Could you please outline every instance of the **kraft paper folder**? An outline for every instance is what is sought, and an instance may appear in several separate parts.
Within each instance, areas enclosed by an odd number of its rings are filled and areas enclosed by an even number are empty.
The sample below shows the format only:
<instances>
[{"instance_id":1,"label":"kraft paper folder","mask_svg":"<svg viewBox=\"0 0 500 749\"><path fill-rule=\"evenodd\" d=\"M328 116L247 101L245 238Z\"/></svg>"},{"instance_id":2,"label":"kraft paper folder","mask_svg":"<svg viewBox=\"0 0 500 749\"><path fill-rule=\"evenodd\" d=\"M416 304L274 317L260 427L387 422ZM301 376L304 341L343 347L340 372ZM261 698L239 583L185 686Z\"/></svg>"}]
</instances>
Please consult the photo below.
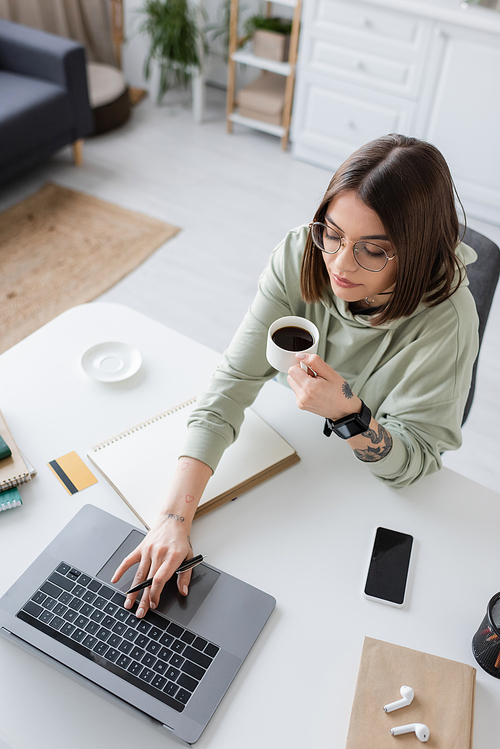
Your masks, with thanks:
<instances>
[{"instance_id":1,"label":"kraft paper folder","mask_svg":"<svg viewBox=\"0 0 500 749\"><path fill-rule=\"evenodd\" d=\"M89 458L146 527L150 528L156 517L182 451L187 432L187 419L196 402L195 397L94 447L88 453ZM199 516L233 499L267 479L299 461L299 457L293 448L273 429L252 410L247 408L244 422L237 440L225 452L214 475L210 479L195 516Z\"/></svg>"},{"instance_id":2,"label":"kraft paper folder","mask_svg":"<svg viewBox=\"0 0 500 749\"><path fill-rule=\"evenodd\" d=\"M360 663L347 740L346 749L385 749L398 746L416 747L421 745L414 733L395 737L390 734L391 727L418 722L428 726L430 733L429 742L424 745L436 749L472 749L472 741L476 669L466 664L370 638L365 636ZM397 711L385 713L382 706L401 698L400 689L404 685L414 688L415 696L411 704Z\"/></svg>"}]
</instances>

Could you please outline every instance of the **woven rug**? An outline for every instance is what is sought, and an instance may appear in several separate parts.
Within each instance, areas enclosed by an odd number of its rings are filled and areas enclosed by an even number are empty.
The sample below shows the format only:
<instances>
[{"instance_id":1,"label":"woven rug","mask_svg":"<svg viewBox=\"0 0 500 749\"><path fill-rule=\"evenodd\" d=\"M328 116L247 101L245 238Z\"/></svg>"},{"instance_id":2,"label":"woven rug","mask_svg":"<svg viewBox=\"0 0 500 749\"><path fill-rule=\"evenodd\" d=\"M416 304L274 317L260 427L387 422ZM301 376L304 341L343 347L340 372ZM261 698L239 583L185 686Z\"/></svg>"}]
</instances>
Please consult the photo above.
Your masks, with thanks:
<instances>
[{"instance_id":1,"label":"woven rug","mask_svg":"<svg viewBox=\"0 0 500 749\"><path fill-rule=\"evenodd\" d=\"M70 307L93 300L133 270L166 241L175 235L180 229L155 219L117 206L85 194L49 183L33 195L0 214L0 353L4 351Z\"/></svg>"}]
</instances>

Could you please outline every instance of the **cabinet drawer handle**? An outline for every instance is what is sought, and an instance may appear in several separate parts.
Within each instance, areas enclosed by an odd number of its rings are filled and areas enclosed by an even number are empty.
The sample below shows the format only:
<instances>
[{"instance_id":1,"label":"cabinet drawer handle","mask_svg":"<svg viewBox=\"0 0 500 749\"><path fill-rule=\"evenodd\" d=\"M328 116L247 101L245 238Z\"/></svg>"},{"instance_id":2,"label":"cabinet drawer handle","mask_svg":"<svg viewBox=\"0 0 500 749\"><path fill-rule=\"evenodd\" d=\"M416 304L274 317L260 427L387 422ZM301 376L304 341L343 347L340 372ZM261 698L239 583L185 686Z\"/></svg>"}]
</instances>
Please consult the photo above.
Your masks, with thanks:
<instances>
[{"instance_id":1,"label":"cabinet drawer handle","mask_svg":"<svg viewBox=\"0 0 500 749\"><path fill-rule=\"evenodd\" d=\"M366 70L366 66L364 62L360 60L360 61L357 62L357 69L361 71L365 71Z\"/></svg>"},{"instance_id":2,"label":"cabinet drawer handle","mask_svg":"<svg viewBox=\"0 0 500 749\"><path fill-rule=\"evenodd\" d=\"M365 18L362 25L366 28L370 28L369 29L373 28L373 21L369 18Z\"/></svg>"},{"instance_id":3,"label":"cabinet drawer handle","mask_svg":"<svg viewBox=\"0 0 500 749\"><path fill-rule=\"evenodd\" d=\"M348 128L352 130L356 130L356 125L355 121L351 119L351 120L348 121Z\"/></svg>"}]
</instances>

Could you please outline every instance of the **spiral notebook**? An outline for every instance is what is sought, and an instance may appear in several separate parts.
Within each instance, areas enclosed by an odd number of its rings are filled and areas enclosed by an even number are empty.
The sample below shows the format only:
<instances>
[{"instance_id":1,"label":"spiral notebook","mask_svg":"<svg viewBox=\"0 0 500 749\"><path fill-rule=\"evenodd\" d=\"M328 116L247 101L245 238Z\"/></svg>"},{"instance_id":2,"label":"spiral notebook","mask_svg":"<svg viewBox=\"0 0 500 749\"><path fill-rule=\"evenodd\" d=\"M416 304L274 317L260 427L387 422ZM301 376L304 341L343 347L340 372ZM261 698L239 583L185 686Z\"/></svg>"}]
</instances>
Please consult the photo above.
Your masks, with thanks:
<instances>
[{"instance_id":1,"label":"spiral notebook","mask_svg":"<svg viewBox=\"0 0 500 749\"><path fill-rule=\"evenodd\" d=\"M19 491L16 486L11 488L0 492L0 512L2 512L22 505L22 500Z\"/></svg>"},{"instance_id":2,"label":"spiral notebook","mask_svg":"<svg viewBox=\"0 0 500 749\"><path fill-rule=\"evenodd\" d=\"M187 434L187 419L196 402L195 397L92 447L88 454L89 458L146 527L150 528L156 517L172 477ZM271 427L251 409L247 409L244 422L238 438L225 452L201 499L195 518L233 499L300 460L295 450Z\"/></svg>"}]
</instances>

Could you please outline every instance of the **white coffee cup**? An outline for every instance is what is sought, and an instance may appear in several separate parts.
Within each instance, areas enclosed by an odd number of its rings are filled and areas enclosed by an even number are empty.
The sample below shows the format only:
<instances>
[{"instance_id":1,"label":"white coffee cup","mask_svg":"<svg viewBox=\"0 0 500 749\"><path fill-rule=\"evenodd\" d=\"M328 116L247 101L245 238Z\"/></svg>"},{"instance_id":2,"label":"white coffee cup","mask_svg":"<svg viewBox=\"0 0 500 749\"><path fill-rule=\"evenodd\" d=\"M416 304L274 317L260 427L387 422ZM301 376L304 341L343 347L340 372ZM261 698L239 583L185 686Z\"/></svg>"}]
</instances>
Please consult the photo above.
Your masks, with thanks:
<instances>
[{"instance_id":1,"label":"white coffee cup","mask_svg":"<svg viewBox=\"0 0 500 749\"><path fill-rule=\"evenodd\" d=\"M274 321L270 327L268 332L266 354L267 360L276 370L286 373L289 368L299 363L295 355L300 350L288 350L278 345L273 339L273 335L282 328L293 327L301 328L309 333L313 339L312 345L305 349L301 349L301 353L308 354L313 354L317 353L319 342L319 332L317 328L313 323L306 319L298 316L286 316ZM301 367L307 370L307 367L301 362Z\"/></svg>"}]
</instances>

